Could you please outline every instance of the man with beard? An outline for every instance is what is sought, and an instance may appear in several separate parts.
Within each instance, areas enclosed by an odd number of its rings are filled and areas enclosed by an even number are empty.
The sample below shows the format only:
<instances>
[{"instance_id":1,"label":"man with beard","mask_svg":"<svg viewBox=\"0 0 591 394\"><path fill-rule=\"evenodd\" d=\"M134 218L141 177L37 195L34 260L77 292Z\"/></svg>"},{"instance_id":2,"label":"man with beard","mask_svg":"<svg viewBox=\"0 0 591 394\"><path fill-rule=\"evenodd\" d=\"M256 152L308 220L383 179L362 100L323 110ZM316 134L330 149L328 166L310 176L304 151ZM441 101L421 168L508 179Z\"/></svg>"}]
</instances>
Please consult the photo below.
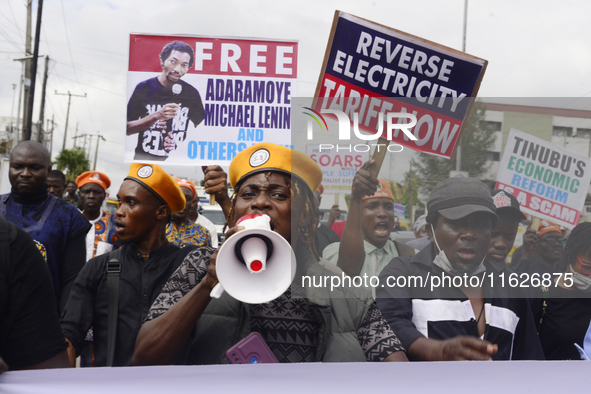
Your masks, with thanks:
<instances>
[{"instance_id":1,"label":"man with beard","mask_svg":"<svg viewBox=\"0 0 591 394\"><path fill-rule=\"evenodd\" d=\"M233 345L252 331L259 332L279 362L360 361L402 361L407 360L398 340L365 290L352 287L335 287L333 291L327 288L303 287L298 275L334 275L321 265L313 245L317 220L312 198L322 179L322 172L316 163L303 153L270 143L259 143L242 151L231 161L229 177L236 192L230 215L235 220L249 214L267 214L271 220L271 228L289 242L295 254L299 273L286 292L271 302L253 305L245 304L225 293L218 299L212 299L209 294L217 283L216 266L217 253L211 248L201 248L190 254L164 287L163 291L154 304L137 340L133 365L143 365L178 363L195 365L204 364L228 363L225 353ZM239 226L229 230L226 236L231 237L244 228Z\"/></svg>"},{"instance_id":2,"label":"man with beard","mask_svg":"<svg viewBox=\"0 0 591 394\"><path fill-rule=\"evenodd\" d=\"M208 230L199 224L192 222L188 220L188 215L191 208L192 201L196 198L196 190L193 184L185 179L176 178L177 183L186 199L187 203L183 210L172 214L172 219L167 228L166 234L168 241L180 247L188 245L203 246L211 246L211 236Z\"/></svg>"},{"instance_id":3,"label":"man with beard","mask_svg":"<svg viewBox=\"0 0 591 394\"><path fill-rule=\"evenodd\" d=\"M160 55L160 61L162 68L162 73L158 76L139 83L136 87L128 103L127 110L127 135L139 134L135 154L135 160L163 161L167 159L170 153L176 149L178 143L185 141L190 120L195 128L204 120L204 110L199 92L191 85L181 80L194 63L194 52L192 47L181 41L174 41L164 46Z\"/></svg>"},{"instance_id":4,"label":"man with beard","mask_svg":"<svg viewBox=\"0 0 591 394\"><path fill-rule=\"evenodd\" d=\"M527 219L525 215L521 212L519 203L515 197L509 193L503 190L496 190L491 194L496 208L496 213L499 219L497 225L492 234L491 242L487 256L488 261L497 264L506 265L506 259L513 246L517 234L520 221Z\"/></svg>"},{"instance_id":5,"label":"man with beard","mask_svg":"<svg viewBox=\"0 0 591 394\"><path fill-rule=\"evenodd\" d=\"M61 199L48 194L47 187L47 177L51 170L49 153L43 145L33 141L24 141L15 147L11 153L10 160L9 179L12 186L11 194L1 195L0 214L29 234L37 243L38 248L45 256L51 274L58 313L63 309L72 283L85 263L85 236L91 226L78 210Z\"/></svg>"},{"instance_id":6,"label":"man with beard","mask_svg":"<svg viewBox=\"0 0 591 394\"><path fill-rule=\"evenodd\" d=\"M166 229L171 213L185 209L186 201L176 181L158 166L133 163L117 194L120 204L115 214L116 232L123 247L110 253L95 257L86 264L76 279L62 317L62 329L70 345L68 351L72 364L82 351L87 332L92 326L94 331L93 345L95 358L94 366L130 366L136 336L154 300L160 292L163 285L193 247L179 248L166 240ZM114 327L109 325L109 308L116 317ZM110 295L119 302L109 302ZM117 295L113 293L112 288L118 288ZM109 340L114 344L109 349Z\"/></svg>"},{"instance_id":7,"label":"man with beard","mask_svg":"<svg viewBox=\"0 0 591 394\"><path fill-rule=\"evenodd\" d=\"M377 288L377 303L383 315L400 338L411 360L443 361L450 360L515 360L544 359L529 305L520 289L509 286L506 281L502 286L501 277L508 278L512 272L509 268L491 263L485 259L490 246L492 232L498 220L495 207L488 188L480 180L469 178L451 178L438 183L432 191L428 205L428 230L431 244L412 257L396 258L380 273L380 284Z\"/></svg>"},{"instance_id":8,"label":"man with beard","mask_svg":"<svg viewBox=\"0 0 591 394\"><path fill-rule=\"evenodd\" d=\"M366 170L375 161L371 160L362 166L353 179L348 217L340 242L329 245L324 249L323 258L334 263L349 276L365 276L370 277L377 276L392 259L399 256L414 256L414 249L402 243L390 241L390 234L395 225L394 206L395 201L389 183L383 179L377 179ZM372 294L375 298L375 288L371 287Z\"/></svg>"}]
</instances>

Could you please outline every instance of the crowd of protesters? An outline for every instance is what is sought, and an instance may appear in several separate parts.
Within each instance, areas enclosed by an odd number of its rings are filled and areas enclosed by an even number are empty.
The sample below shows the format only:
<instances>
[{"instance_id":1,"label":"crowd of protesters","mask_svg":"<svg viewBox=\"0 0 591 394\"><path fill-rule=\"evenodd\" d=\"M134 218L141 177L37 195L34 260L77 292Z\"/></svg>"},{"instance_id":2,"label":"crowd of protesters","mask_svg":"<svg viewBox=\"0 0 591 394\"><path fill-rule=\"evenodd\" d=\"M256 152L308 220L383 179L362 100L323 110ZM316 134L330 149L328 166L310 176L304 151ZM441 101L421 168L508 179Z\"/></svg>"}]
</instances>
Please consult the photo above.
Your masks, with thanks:
<instances>
[{"instance_id":1,"label":"crowd of protesters","mask_svg":"<svg viewBox=\"0 0 591 394\"><path fill-rule=\"evenodd\" d=\"M529 223L516 198L504 190L493 190L475 178L444 179L432 189L424 214L412 226L416 239L405 243L391 240L391 232L400 228L393 209L396 201L389 183L370 174L372 159L363 165L354 176L346 221L339 221L339 206L332 207L327 225L319 224L322 172L316 163L300 152L269 143L256 144L235 155L227 175L220 166L204 167L205 191L215 196L227 219L226 240L244 229L234 223L247 214L268 214L272 229L289 242L296 258L296 275L290 287L278 298L265 304L246 304L225 293L217 300L209 295L218 282L216 268L218 245L214 226L197 210L198 198L195 186L188 180L173 178L157 165L133 163L117 194L119 205L115 214L101 209L111 182L103 171L87 171L68 183L63 173L51 169L49 154L41 144L25 141L13 149L10 159L11 192L0 197L0 370L76 367L78 356L81 367L178 364L195 365L228 363L226 351L251 332L259 332L279 362L502 360L588 360L591 342L591 223L579 223L566 239L563 228L545 220L524 232L522 245L507 263L521 224ZM302 277L335 278L372 278L376 281L359 286L339 282L338 286L305 286ZM413 278L415 284L400 285L400 278ZM228 178L235 194L228 195Z\"/></svg>"}]
</instances>

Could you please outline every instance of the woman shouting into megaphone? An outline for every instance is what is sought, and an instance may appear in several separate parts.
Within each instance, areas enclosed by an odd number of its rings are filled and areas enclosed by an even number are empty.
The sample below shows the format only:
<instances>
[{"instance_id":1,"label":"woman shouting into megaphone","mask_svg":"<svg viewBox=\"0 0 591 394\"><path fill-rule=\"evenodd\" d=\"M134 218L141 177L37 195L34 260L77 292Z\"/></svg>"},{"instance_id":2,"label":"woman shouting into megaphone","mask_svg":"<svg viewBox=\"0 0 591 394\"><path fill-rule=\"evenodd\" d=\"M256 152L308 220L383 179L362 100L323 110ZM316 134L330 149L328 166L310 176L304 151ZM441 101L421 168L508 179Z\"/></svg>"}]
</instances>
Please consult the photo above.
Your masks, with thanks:
<instances>
[{"instance_id":1,"label":"woman shouting into megaphone","mask_svg":"<svg viewBox=\"0 0 591 394\"><path fill-rule=\"evenodd\" d=\"M320 259L314 247L314 235L318 222L312 197L322 178L322 173L318 165L303 153L270 143L261 143L250 147L237 154L230 166L230 181L236 191L227 218L236 221L246 215L263 214L268 217L269 229L249 229L246 221L230 229L219 252L209 248L202 248L190 253L164 287L162 292L154 303L137 339L132 365L177 364L227 364L226 351L252 331L259 332L279 362L407 361L403 346L384 319L366 289L338 286L317 286L310 284L344 275L338 269ZM245 265L245 247L248 231L268 238L273 247L269 255L269 243L264 240L258 247L266 260L265 272L257 273ZM217 299L210 296L218 282L218 277L226 291ZM285 271L289 284L284 289Z\"/></svg>"}]
</instances>

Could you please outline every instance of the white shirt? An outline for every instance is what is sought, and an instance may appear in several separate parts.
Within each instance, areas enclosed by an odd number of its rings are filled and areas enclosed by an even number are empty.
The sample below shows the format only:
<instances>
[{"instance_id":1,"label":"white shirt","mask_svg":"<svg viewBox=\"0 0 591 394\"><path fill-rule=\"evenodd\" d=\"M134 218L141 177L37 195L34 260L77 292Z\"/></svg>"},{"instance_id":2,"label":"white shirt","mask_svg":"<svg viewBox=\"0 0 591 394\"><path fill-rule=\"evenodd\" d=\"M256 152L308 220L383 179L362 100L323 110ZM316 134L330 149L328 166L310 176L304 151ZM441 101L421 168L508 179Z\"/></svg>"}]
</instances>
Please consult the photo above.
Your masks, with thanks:
<instances>
[{"instance_id":1,"label":"white shirt","mask_svg":"<svg viewBox=\"0 0 591 394\"><path fill-rule=\"evenodd\" d=\"M100 220L102 213L102 211L97 218L93 220L88 220L91 224L91 228L88 232L86 236L86 261L90 260L93 256L94 252L95 228L95 224Z\"/></svg>"},{"instance_id":2,"label":"white shirt","mask_svg":"<svg viewBox=\"0 0 591 394\"><path fill-rule=\"evenodd\" d=\"M212 247L217 248L218 248L218 238L216 228L214 224L202 214L198 214L197 220L194 222L206 228L210 233L211 237L211 241Z\"/></svg>"},{"instance_id":3,"label":"white shirt","mask_svg":"<svg viewBox=\"0 0 591 394\"><path fill-rule=\"evenodd\" d=\"M93 220L88 220L91 224L91 228L88 232L86 236L86 261L87 261L94 257L94 253L95 231L96 233L95 225L101 218L103 214L102 210L98 217ZM113 245L105 242L99 241L97 245L97 251L96 256L112 251Z\"/></svg>"}]
</instances>

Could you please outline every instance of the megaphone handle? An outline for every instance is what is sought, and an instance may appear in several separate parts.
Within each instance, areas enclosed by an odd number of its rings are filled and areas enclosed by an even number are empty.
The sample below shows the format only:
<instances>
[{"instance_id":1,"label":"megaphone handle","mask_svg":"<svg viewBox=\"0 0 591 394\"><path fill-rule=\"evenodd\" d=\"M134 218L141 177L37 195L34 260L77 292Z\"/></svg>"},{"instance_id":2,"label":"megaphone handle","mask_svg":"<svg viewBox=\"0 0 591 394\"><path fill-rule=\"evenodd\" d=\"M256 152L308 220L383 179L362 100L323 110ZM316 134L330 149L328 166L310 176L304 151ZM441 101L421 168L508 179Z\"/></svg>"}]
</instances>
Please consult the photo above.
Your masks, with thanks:
<instances>
[{"instance_id":1,"label":"megaphone handle","mask_svg":"<svg viewBox=\"0 0 591 394\"><path fill-rule=\"evenodd\" d=\"M224 289L220 283L219 283L215 285L210 294L211 299L212 298L219 299L222 295L224 293Z\"/></svg>"}]
</instances>

